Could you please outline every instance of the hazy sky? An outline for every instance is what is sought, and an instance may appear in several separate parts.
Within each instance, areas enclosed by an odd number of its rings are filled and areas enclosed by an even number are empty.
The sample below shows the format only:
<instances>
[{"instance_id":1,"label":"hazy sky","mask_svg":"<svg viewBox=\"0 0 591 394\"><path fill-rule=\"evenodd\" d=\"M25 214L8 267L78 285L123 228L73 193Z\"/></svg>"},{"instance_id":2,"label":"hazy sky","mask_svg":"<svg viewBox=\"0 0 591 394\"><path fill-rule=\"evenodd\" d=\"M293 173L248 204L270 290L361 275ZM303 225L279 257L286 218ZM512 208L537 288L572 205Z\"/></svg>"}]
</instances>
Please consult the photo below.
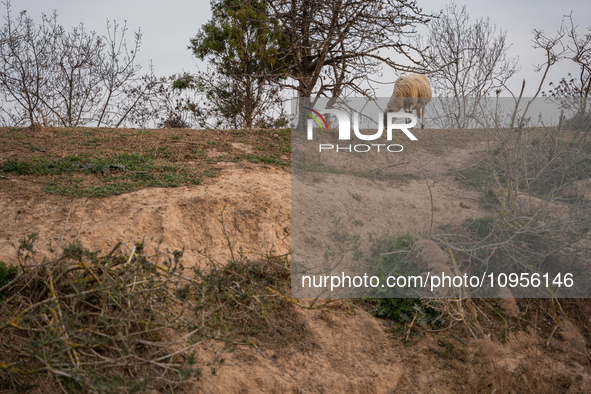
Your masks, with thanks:
<instances>
[{"instance_id":1,"label":"hazy sky","mask_svg":"<svg viewBox=\"0 0 591 394\"><path fill-rule=\"evenodd\" d=\"M130 32L140 28L143 35L142 46L138 56L139 62L146 71L151 60L157 75L170 75L184 70L192 72L198 69L188 47L190 38L194 37L202 24L208 21L211 15L209 0L198 0L194 1L178 0L159 1L153 0L76 0L12 0L12 12L16 15L23 10L27 10L27 14L39 22L41 13L50 14L55 8L59 15L58 21L67 28L83 22L88 30L94 30L101 35L106 32L105 27L107 19L123 23L126 19ZM558 29L563 15L573 12L573 18L582 33L591 25L591 0L529 0L523 1L509 0L483 1L479 0L467 3L467 10L473 20L482 17L490 17L491 24L495 24L498 29L507 30L507 41L513 45L509 51L509 56L519 56L520 71L510 84L513 90L518 90L523 79L527 80L526 93L533 96L541 75L533 73L533 65L544 61L543 51L531 49L532 29L537 28L552 33ZM447 3L435 0L418 0L418 4L427 12L436 13ZM569 71L574 71L572 64L564 63L553 70L547 81L557 81ZM390 96L393 83L378 88L378 96ZM393 82L396 77L391 71L384 70L384 82ZM457 4L465 4L458 0ZM129 34L130 42L133 36Z\"/></svg>"}]
</instances>

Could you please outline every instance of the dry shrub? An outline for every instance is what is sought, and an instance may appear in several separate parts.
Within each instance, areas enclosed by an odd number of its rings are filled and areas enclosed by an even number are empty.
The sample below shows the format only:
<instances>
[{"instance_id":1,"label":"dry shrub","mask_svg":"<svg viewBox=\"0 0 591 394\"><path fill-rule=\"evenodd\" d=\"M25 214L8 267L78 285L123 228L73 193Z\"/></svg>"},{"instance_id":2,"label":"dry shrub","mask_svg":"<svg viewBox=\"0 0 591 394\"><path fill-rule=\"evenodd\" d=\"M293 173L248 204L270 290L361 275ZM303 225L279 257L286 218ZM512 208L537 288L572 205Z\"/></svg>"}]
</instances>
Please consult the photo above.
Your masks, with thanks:
<instances>
[{"instance_id":1,"label":"dry shrub","mask_svg":"<svg viewBox=\"0 0 591 394\"><path fill-rule=\"evenodd\" d=\"M212 262L206 269L195 269L195 276L199 284L193 288L199 293L194 296L198 301L194 309L196 313L203 320L212 323L203 329L202 335L223 340L230 340L234 337L255 340L264 346L283 347L288 345L303 348L310 346L307 337L305 322L294 306L287 298L279 297L276 292L288 294L290 290L290 263L285 256L280 257L269 257L253 260L241 257L231 260L223 266Z\"/></svg>"},{"instance_id":2,"label":"dry shrub","mask_svg":"<svg viewBox=\"0 0 591 394\"><path fill-rule=\"evenodd\" d=\"M18 245L19 274L0 288L2 303L0 307L0 390L26 391L38 386L40 377L50 376L50 385L59 385L67 392L98 392L103 393L144 392L152 390L176 391L185 383L198 379L204 366L216 369L224 362L219 353L204 351L203 342L222 341L231 348L242 344L256 347L253 340L270 345L305 344L305 325L290 303L268 289L288 291L290 267L287 257L263 258L257 261L238 259L206 271L196 270L194 279L183 274L182 252L169 253L166 259L145 255L141 243L132 247L120 242L106 255L86 250L77 243L66 246L58 257L50 261L36 262L34 245L36 234L32 234Z\"/></svg>"},{"instance_id":3,"label":"dry shrub","mask_svg":"<svg viewBox=\"0 0 591 394\"><path fill-rule=\"evenodd\" d=\"M169 117L161 123L157 124L159 128L175 128L186 129L190 128L190 124L186 121L179 115L169 115Z\"/></svg>"},{"instance_id":4,"label":"dry shrub","mask_svg":"<svg viewBox=\"0 0 591 394\"><path fill-rule=\"evenodd\" d=\"M588 300L563 297L589 297L591 286L589 281L591 257L589 234L591 226L591 203L582 192L573 196L572 190L583 180L591 177L591 146L587 140L589 130L565 130L562 120L555 128L531 128L489 129L491 137L495 142L481 158L480 168L486 180L482 190L487 196L487 216L467 221L462 225L431 237L441 248L447 251L460 273L477 274L549 274L550 291L542 283L535 289L530 286L528 290L520 286L493 289L485 288L472 292L473 300L437 300L436 306L453 326L464 328L467 336L487 344L476 354L474 367L478 379L470 384L470 391L481 393L515 392L538 393L576 392L586 384L569 370L549 373L549 361L536 352L535 347L555 352L555 356L565 354L560 363L586 365L589 359L587 344L590 324ZM498 362L504 358L495 354L492 343L509 342L513 332L524 330L534 349L522 348L527 356L511 368ZM571 273L575 284L572 288L558 287L551 283L558 273ZM505 297L496 300L486 297Z\"/></svg>"},{"instance_id":5,"label":"dry shrub","mask_svg":"<svg viewBox=\"0 0 591 394\"><path fill-rule=\"evenodd\" d=\"M188 305L179 300L178 291L184 279L179 276L182 268L178 251L161 265L152 261L145 255L141 244L135 245L130 256L123 254L121 242L104 256L84 249L75 243L64 248L61 257L41 263L35 262L33 245L35 234L22 241L18 250L21 267L19 275L3 289L8 296L0 309L0 330L2 337L0 348L0 374L4 382L13 381L6 389L24 390L30 381L26 376L48 373L64 385L75 391L89 392L140 392L150 387L173 388L199 374L199 369L193 368L194 358L189 350L192 344L185 335L190 326L185 317Z\"/></svg>"},{"instance_id":6,"label":"dry shrub","mask_svg":"<svg viewBox=\"0 0 591 394\"><path fill-rule=\"evenodd\" d=\"M574 198L564 197L580 180L591 177L591 146L587 141L587 134L578 130L565 130L562 119L556 127L544 127L492 128L488 130L493 142L489 150L482 155L480 165L476 167L487 179L482 191L486 194L488 216L468 221L451 232L436 234L431 238L443 249L452 251L462 272L479 275L485 273L542 275L549 273L549 283L559 274L571 273L573 278L577 278L576 285L570 288L550 286L552 291L545 291L543 286L524 288L520 286L512 287L513 297L587 297L590 293L589 281L591 257L589 234L591 227L591 202L583 197ZM491 290L474 296L489 297L503 297Z\"/></svg>"}]
</instances>

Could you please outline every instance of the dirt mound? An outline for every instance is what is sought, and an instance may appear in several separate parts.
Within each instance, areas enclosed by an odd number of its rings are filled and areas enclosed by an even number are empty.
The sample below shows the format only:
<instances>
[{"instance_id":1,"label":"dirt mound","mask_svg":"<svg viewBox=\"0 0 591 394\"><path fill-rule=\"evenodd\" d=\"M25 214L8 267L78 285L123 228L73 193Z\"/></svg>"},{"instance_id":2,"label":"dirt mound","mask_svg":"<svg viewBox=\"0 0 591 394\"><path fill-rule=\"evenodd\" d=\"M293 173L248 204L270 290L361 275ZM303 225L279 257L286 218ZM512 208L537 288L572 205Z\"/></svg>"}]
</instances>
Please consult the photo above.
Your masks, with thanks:
<instances>
[{"instance_id":1,"label":"dirt mound","mask_svg":"<svg viewBox=\"0 0 591 394\"><path fill-rule=\"evenodd\" d=\"M37 243L41 253L48 250L45 246L51 244L56 248L63 236L62 245L78 238L85 247L107 251L121 239L129 244L144 241L148 254L185 249L184 260L187 266L195 265L201 252L214 257L222 263L229 255L228 240L236 252L267 254L283 254L289 251L290 201L290 176L285 171L270 167L256 169L226 170L218 180L202 186L163 189L151 188L108 198L88 200L38 194L25 199L13 200L0 194L0 216L5 224L0 229L0 260L15 261L15 250L10 244L34 232L40 233Z\"/></svg>"}]
</instances>

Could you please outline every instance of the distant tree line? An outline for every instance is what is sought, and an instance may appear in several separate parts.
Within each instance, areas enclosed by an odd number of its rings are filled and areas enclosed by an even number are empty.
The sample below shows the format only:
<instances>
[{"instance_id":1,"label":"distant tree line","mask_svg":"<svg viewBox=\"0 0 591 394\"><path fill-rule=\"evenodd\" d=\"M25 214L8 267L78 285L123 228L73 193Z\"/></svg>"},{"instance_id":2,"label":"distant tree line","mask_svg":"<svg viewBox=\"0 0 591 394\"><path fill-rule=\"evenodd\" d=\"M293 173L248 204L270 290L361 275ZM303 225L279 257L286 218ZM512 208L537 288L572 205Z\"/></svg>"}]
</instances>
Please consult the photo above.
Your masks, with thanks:
<instances>
[{"instance_id":1,"label":"distant tree line","mask_svg":"<svg viewBox=\"0 0 591 394\"><path fill-rule=\"evenodd\" d=\"M437 116L441 127L472 127L476 109L482 106L481 99L501 92L518 69L516 60L507 57L506 31L496 31L487 18L471 22L465 6L459 7L452 2L438 15L426 14L413 0L212 0L212 17L190 41L190 49L196 58L209 62L205 70L158 78L151 67L143 74L136 58L141 45L141 32L135 32L129 44L127 26L108 22L105 36L88 30L81 24L68 31L57 22L57 14L43 15L38 25L24 12L12 16L10 2L3 3L6 10L5 24L0 31L0 120L5 124L34 124L68 126L150 126L218 128L283 128L288 122L284 101L291 93L303 98L327 97L330 108L341 98L351 95L375 97L374 85L384 66L401 73L418 72L427 74L437 95L450 97ZM580 36L569 15L556 36L551 38L542 31L534 30L534 47L545 49L549 59L538 70L543 71L560 60L569 59L577 66L577 72L553 85L550 91L541 93L557 100L573 95L579 98L570 116L586 117L589 112L591 32ZM430 33L422 40L417 34L418 25L426 25Z\"/></svg>"},{"instance_id":2,"label":"distant tree line","mask_svg":"<svg viewBox=\"0 0 591 394\"><path fill-rule=\"evenodd\" d=\"M173 92L170 78L157 78L150 66L150 72L142 75L136 57L141 45L141 34L138 30L129 44L127 38L128 30L125 25L107 22L107 33L102 36L93 31L87 31L82 23L68 31L58 23L57 11L50 15L42 15L40 23L36 24L25 11L13 16L10 2L5 2L5 23L0 30L0 99L3 103L0 109L1 121L6 125L37 124L48 126L76 127L85 125L119 127L133 125L152 125L173 119L182 107L181 97Z\"/></svg>"}]
</instances>

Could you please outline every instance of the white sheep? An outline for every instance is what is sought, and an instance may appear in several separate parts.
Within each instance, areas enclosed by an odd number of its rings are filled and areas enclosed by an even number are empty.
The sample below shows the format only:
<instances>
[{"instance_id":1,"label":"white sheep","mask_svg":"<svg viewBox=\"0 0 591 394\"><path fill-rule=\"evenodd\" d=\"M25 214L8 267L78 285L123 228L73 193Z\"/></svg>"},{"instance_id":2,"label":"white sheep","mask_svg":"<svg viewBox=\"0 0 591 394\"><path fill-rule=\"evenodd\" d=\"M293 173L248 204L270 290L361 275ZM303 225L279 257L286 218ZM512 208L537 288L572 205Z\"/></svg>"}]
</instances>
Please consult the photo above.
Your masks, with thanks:
<instances>
[{"instance_id":1,"label":"white sheep","mask_svg":"<svg viewBox=\"0 0 591 394\"><path fill-rule=\"evenodd\" d=\"M387 105L385 119L388 112L398 112L402 109L411 113L416 110L418 119L421 120L421 128L424 128L424 120L425 108L432 98L432 91L428 80L425 75L414 73L409 75L399 77L395 84L393 93Z\"/></svg>"}]
</instances>

